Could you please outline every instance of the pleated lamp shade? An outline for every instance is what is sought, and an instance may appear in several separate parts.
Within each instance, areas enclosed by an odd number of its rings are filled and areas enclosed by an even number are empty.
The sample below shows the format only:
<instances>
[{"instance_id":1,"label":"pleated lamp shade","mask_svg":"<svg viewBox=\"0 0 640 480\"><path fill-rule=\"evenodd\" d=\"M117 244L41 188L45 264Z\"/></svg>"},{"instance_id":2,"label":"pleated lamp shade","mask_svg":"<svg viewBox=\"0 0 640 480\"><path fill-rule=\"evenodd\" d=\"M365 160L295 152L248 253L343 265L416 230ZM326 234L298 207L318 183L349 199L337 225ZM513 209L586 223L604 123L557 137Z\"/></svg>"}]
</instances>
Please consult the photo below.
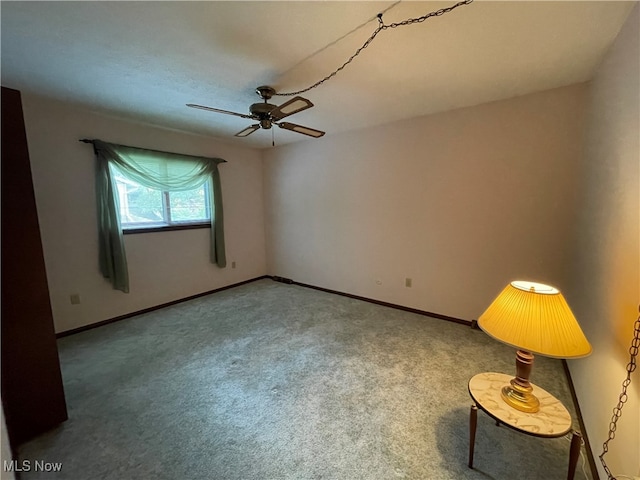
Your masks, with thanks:
<instances>
[{"instance_id":1,"label":"pleated lamp shade","mask_svg":"<svg viewBox=\"0 0 640 480\"><path fill-rule=\"evenodd\" d=\"M478 319L478 324L480 328L495 339L524 351L555 358L575 358L589 355L592 349L562 294L554 287L538 283L523 281L514 281L509 284Z\"/></svg>"}]
</instances>

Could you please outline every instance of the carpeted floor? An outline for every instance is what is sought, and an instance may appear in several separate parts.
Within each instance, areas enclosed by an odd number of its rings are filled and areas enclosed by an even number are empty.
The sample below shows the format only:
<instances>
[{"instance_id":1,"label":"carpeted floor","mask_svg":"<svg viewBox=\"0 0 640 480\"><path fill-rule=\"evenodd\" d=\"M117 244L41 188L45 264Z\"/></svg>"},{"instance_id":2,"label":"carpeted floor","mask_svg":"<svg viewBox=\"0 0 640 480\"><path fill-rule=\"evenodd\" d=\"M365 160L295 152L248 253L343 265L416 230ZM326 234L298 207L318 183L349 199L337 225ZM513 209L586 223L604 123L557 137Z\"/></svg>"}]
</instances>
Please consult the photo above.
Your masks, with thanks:
<instances>
[{"instance_id":1,"label":"carpeted floor","mask_svg":"<svg viewBox=\"0 0 640 480\"><path fill-rule=\"evenodd\" d=\"M474 469L467 468L469 411L468 379L483 371L513 372L515 351L468 327L297 286L262 280L61 339L58 343L70 418L61 427L20 447L20 460L62 462L61 473L24 472L22 479L322 479L566 479L569 445L568 439L539 439L498 426L483 413L479 412ZM560 361L537 356L532 381L560 398L573 414L570 394ZM580 458L576 479L585 479Z\"/></svg>"}]
</instances>

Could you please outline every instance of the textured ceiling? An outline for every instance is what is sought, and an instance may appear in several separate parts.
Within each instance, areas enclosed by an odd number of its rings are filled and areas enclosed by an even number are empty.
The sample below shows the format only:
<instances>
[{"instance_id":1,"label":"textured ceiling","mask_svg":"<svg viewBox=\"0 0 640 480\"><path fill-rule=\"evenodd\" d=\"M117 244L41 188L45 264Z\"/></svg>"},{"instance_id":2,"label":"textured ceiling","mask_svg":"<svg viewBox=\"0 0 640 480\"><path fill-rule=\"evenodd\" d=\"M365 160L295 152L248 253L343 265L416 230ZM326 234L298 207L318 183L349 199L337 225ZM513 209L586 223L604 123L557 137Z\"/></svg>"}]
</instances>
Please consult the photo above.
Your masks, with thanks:
<instances>
[{"instance_id":1,"label":"textured ceiling","mask_svg":"<svg viewBox=\"0 0 640 480\"><path fill-rule=\"evenodd\" d=\"M249 105L259 100L253 89L266 83L282 93L305 88L332 72L351 56L378 26L376 14L385 10L384 21L388 24L423 15L456 2L240 2L1 2L2 85L69 102L97 111L166 127L218 137L252 147L270 146L271 132L259 130L243 140L232 136L253 121L185 107L186 102L201 104L247 114ZM351 64L326 83L302 95L316 105L286 120L328 132L327 139L331 134L520 95L589 80L636 2L587 1L499 2L477 0L440 17L431 18L422 23L384 30ZM276 128L276 144L318 140ZM280 104L291 97L274 97L270 103Z\"/></svg>"}]
</instances>

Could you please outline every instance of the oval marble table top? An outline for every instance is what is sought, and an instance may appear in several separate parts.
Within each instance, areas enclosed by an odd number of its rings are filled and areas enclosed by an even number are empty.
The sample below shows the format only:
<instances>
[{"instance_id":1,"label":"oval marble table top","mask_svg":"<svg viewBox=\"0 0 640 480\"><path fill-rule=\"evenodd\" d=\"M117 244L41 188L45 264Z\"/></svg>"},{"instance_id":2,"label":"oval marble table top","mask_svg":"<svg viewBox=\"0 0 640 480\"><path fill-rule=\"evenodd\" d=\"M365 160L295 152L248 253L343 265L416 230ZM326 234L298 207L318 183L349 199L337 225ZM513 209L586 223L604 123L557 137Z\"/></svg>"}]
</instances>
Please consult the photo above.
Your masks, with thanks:
<instances>
[{"instance_id":1,"label":"oval marble table top","mask_svg":"<svg viewBox=\"0 0 640 480\"><path fill-rule=\"evenodd\" d=\"M540 410L535 413L528 413L517 410L505 403L501 396L501 389L510 383L513 376L500 373L487 372L475 375L469 382L469 393L478 406L495 419L515 429L535 436L546 437L561 437L570 431L572 426L571 416L560 400L541 388L532 384L534 395L540 400Z\"/></svg>"}]
</instances>

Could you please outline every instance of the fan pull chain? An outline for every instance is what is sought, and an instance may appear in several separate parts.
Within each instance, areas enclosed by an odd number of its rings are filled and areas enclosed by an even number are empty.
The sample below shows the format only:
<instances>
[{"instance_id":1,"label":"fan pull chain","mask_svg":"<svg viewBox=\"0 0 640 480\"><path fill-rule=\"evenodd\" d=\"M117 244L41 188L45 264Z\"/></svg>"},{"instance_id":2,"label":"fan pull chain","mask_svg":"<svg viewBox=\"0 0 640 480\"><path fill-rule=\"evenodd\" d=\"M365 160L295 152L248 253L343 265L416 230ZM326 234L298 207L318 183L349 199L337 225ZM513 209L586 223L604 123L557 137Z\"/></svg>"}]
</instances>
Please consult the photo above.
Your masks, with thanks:
<instances>
[{"instance_id":1,"label":"fan pull chain","mask_svg":"<svg viewBox=\"0 0 640 480\"><path fill-rule=\"evenodd\" d=\"M272 147L275 147L275 137L274 130L275 129L271 128L272 134Z\"/></svg>"},{"instance_id":2,"label":"fan pull chain","mask_svg":"<svg viewBox=\"0 0 640 480\"><path fill-rule=\"evenodd\" d=\"M364 49L368 47L378 34L380 32L389 28L395 28L416 23L421 23L430 18L436 16L441 16L446 13L448 13L462 5L470 5L474 0L463 0L449 7L434 11L420 17L407 19L403 21L390 24L385 24L383 20L383 13L377 15L379 25L369 38L367 39L361 47L357 49L351 57L339 67L331 73L319 81L304 89L293 92L279 93L274 93L274 95L281 96L291 96L301 94L319 86L336 75L355 59Z\"/></svg>"}]
</instances>

